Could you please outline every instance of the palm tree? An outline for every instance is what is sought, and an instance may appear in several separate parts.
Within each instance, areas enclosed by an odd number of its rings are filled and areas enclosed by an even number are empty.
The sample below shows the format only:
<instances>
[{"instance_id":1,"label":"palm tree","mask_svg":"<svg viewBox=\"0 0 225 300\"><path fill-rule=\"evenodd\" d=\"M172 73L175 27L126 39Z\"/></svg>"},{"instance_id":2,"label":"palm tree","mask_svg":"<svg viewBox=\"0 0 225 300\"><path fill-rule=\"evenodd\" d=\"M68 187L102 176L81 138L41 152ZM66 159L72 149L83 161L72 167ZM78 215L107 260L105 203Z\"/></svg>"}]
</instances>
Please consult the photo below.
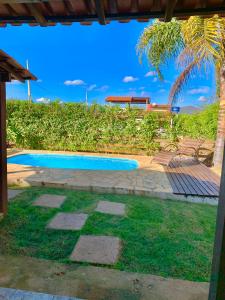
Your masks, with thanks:
<instances>
[{"instance_id":1,"label":"palm tree","mask_svg":"<svg viewBox=\"0 0 225 300\"><path fill-rule=\"evenodd\" d=\"M169 96L169 103L174 105L179 94L182 90L190 77L194 72L207 69L210 65L215 68L216 80L219 87L218 91L218 95L220 99L220 105L216 143L213 162L215 166L221 166L222 162L225 138L225 62L224 58L225 54L225 19L216 15L211 18L205 18L196 16L184 21L174 19L167 23L157 20L147 27L141 35L137 45L137 51L141 62L144 54L152 66L156 71L161 79L163 79L161 68L164 65L171 59L177 59L178 66L182 67L182 71L173 84Z\"/></svg>"}]
</instances>

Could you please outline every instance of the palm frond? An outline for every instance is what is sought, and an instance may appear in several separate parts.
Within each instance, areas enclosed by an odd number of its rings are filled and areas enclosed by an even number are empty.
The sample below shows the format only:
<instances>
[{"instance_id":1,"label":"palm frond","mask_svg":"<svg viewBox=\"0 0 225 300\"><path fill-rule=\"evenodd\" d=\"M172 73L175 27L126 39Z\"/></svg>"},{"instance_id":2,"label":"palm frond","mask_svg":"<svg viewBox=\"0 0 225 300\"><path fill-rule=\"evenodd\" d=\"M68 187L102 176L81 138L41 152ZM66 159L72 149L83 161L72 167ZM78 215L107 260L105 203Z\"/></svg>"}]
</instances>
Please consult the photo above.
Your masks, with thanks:
<instances>
[{"instance_id":1,"label":"palm frond","mask_svg":"<svg viewBox=\"0 0 225 300\"><path fill-rule=\"evenodd\" d=\"M192 54L194 58L202 62L203 64L210 60L211 64L215 58L219 61L222 61L224 57L224 48L225 24L224 20L216 15L211 18L194 17L190 17L187 21L182 23L182 32L184 40L186 46L192 50Z\"/></svg>"},{"instance_id":2,"label":"palm frond","mask_svg":"<svg viewBox=\"0 0 225 300\"><path fill-rule=\"evenodd\" d=\"M194 71L198 71L203 68L207 71L209 65L215 65L217 76L225 58L225 18L215 15L211 18L204 18L196 16L192 17L185 21L179 21L175 19L167 23L156 21L145 29L140 38L137 45L137 53L141 62L144 55L152 66L153 66L160 76L161 74L161 67L170 59L178 56L177 63L183 70L176 80L171 89L169 97L169 103L176 102L178 94L179 94L187 83L189 78Z\"/></svg>"},{"instance_id":3,"label":"palm frond","mask_svg":"<svg viewBox=\"0 0 225 300\"><path fill-rule=\"evenodd\" d=\"M172 57L176 57L182 48L183 46L183 42L181 34L181 23L174 19L170 22L166 23L156 20L153 24L148 26L144 31L141 36L136 47L140 62L142 61L143 56L145 56L154 68L158 73L161 78L161 72L160 68L168 59Z\"/></svg>"}]
</instances>

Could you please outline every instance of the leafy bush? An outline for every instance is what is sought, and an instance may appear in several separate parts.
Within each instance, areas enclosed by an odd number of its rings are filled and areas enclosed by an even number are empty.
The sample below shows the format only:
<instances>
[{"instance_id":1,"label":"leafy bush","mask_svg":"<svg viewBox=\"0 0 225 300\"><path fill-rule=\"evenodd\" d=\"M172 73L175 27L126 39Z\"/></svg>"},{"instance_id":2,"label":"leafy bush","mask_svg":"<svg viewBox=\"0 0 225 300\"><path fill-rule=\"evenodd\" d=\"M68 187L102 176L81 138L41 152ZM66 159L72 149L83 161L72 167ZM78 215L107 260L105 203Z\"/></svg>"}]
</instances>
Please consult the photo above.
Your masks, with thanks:
<instances>
[{"instance_id":1,"label":"leafy bush","mask_svg":"<svg viewBox=\"0 0 225 300\"><path fill-rule=\"evenodd\" d=\"M174 118L175 120L175 124L174 128L178 131L178 135L185 136L189 136L195 138L204 138L208 139L215 140L216 136L217 129L218 115L219 107L219 103L215 103L205 107L204 110L198 113L192 114L194 115L181 114L177 116L179 118Z\"/></svg>"},{"instance_id":2,"label":"leafy bush","mask_svg":"<svg viewBox=\"0 0 225 300\"><path fill-rule=\"evenodd\" d=\"M180 136L202 137L211 139L215 139L218 109L218 104L214 104L209 106L203 111L197 114L191 115L182 115L174 116L174 127L170 129L170 117L162 117L162 115L149 113L135 109L122 109L116 106L102 106L95 104L89 107L87 107L83 104L53 102L49 104L31 103L24 101L11 100L7 102L7 136L9 141L17 145L15 146L30 149L62 150L77 151L92 151L120 149L122 148L131 151L142 150L149 154L159 147L158 138L163 138L160 132L164 132L164 138L174 139Z\"/></svg>"}]
</instances>

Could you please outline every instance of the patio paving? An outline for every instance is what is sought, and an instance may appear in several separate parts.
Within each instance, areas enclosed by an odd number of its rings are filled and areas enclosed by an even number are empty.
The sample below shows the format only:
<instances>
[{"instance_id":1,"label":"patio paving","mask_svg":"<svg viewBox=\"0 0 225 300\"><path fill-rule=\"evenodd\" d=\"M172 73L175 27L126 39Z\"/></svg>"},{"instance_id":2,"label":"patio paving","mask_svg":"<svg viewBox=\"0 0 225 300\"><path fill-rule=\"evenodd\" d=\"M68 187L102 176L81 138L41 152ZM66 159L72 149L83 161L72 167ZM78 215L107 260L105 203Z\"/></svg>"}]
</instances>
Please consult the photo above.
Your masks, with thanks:
<instances>
[{"instance_id":1,"label":"patio paving","mask_svg":"<svg viewBox=\"0 0 225 300\"><path fill-rule=\"evenodd\" d=\"M88 217L88 214L79 213L81 214L75 213L57 213L50 222L47 226L47 228L53 229L64 230L81 230L85 223Z\"/></svg>"},{"instance_id":2,"label":"patio paving","mask_svg":"<svg viewBox=\"0 0 225 300\"><path fill-rule=\"evenodd\" d=\"M84 190L102 193L133 194L153 197L158 197L162 199L171 199L190 202L201 203L206 203L214 205L217 205L218 201L218 197L202 197L177 195L173 194L173 190L165 172L163 166L151 162L151 157L138 155L119 155L92 153L82 153L82 155L111 157L122 158L128 158L137 160L139 164L139 168L131 171L106 171L62 169L26 167L28 166L12 164L8 164L8 184L12 185L29 186L43 186L69 188L71 189ZM81 154L79 153L70 152L30 151L32 150L26 151L25 150L20 152L20 154L27 153L59 153L68 155Z\"/></svg>"},{"instance_id":3,"label":"patio paving","mask_svg":"<svg viewBox=\"0 0 225 300\"><path fill-rule=\"evenodd\" d=\"M125 214L125 204L116 202L104 201L99 201L97 206L95 210L95 211L107 214L117 215L124 216Z\"/></svg>"},{"instance_id":4,"label":"patio paving","mask_svg":"<svg viewBox=\"0 0 225 300\"><path fill-rule=\"evenodd\" d=\"M63 296L52 295L50 294L39 293L28 291L21 290L8 288L0 288L0 300L79 300L78 298Z\"/></svg>"},{"instance_id":5,"label":"patio paving","mask_svg":"<svg viewBox=\"0 0 225 300\"><path fill-rule=\"evenodd\" d=\"M50 194L43 194L33 202L33 205L36 206L46 207L53 208L58 208L62 205L66 198L66 196Z\"/></svg>"},{"instance_id":6,"label":"patio paving","mask_svg":"<svg viewBox=\"0 0 225 300\"><path fill-rule=\"evenodd\" d=\"M23 190L8 189L8 199L11 200L12 200L17 196L22 193L23 193Z\"/></svg>"},{"instance_id":7,"label":"patio paving","mask_svg":"<svg viewBox=\"0 0 225 300\"><path fill-rule=\"evenodd\" d=\"M119 257L121 246L121 242L119 238L110 236L95 236L87 235L85 236L80 236L80 237L70 257L70 260L78 262L86 262L111 265L116 263Z\"/></svg>"}]
</instances>

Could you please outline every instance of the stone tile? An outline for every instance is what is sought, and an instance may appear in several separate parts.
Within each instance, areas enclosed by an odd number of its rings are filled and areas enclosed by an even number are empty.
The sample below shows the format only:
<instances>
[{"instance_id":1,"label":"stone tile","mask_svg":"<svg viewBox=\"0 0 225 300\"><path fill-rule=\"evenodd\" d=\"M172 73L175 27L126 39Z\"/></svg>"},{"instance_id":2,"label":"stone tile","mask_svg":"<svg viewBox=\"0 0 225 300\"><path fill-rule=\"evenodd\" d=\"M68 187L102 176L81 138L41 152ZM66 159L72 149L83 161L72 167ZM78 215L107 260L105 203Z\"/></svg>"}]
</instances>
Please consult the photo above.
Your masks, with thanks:
<instances>
[{"instance_id":1,"label":"stone tile","mask_svg":"<svg viewBox=\"0 0 225 300\"><path fill-rule=\"evenodd\" d=\"M11 200L17 196L18 195L24 192L25 191L21 190L8 189L8 199Z\"/></svg>"},{"instance_id":2,"label":"stone tile","mask_svg":"<svg viewBox=\"0 0 225 300\"><path fill-rule=\"evenodd\" d=\"M88 214L79 213L58 213L50 222L47 226L47 228L62 230L81 230L84 225L88 217Z\"/></svg>"},{"instance_id":3,"label":"stone tile","mask_svg":"<svg viewBox=\"0 0 225 300\"><path fill-rule=\"evenodd\" d=\"M125 204L116 202L104 201L99 201L97 206L95 210L95 211L108 214L117 215L125 215Z\"/></svg>"},{"instance_id":4,"label":"stone tile","mask_svg":"<svg viewBox=\"0 0 225 300\"><path fill-rule=\"evenodd\" d=\"M34 207L35 206L39 206L55 208L59 208L65 200L66 198L66 196L61 195L47 194L43 194L37 199L33 202Z\"/></svg>"},{"instance_id":5,"label":"stone tile","mask_svg":"<svg viewBox=\"0 0 225 300\"><path fill-rule=\"evenodd\" d=\"M80 237L70 257L70 260L78 262L86 262L111 265L116 263L119 257L121 245L120 239L116 237L108 236L93 236L87 235L85 236L80 236Z\"/></svg>"}]
</instances>

